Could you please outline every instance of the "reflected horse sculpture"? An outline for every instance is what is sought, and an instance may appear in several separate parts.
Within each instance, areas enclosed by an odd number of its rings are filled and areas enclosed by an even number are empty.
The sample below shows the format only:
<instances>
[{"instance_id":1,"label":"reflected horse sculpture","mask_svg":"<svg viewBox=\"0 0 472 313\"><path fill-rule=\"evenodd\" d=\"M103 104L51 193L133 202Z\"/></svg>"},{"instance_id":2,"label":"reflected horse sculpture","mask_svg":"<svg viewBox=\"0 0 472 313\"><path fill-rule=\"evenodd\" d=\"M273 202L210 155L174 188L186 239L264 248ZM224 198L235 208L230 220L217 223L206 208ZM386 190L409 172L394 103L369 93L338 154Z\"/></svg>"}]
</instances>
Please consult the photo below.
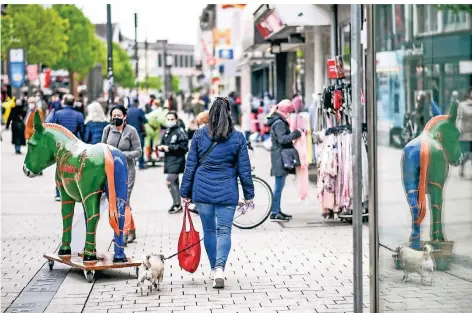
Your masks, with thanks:
<instances>
[{"instance_id":1,"label":"reflected horse sculpture","mask_svg":"<svg viewBox=\"0 0 472 313\"><path fill-rule=\"evenodd\" d=\"M123 232L125 211L127 199L127 189L128 170L125 156L121 151L105 144L88 145L76 138L69 130L57 124L42 123L37 110L34 117L34 133L28 142L28 151L24 161L23 170L28 177L34 177L48 167L56 163L56 184L60 192L61 199L63 227L62 242L58 255L63 256L71 255L71 234L75 203L82 202L84 210L86 223L86 238L83 258L84 262L97 261L96 250L96 231L100 213L100 198L104 191L109 199L109 221L114 233L114 257L113 262L127 262L124 250L124 236Z\"/></svg>"},{"instance_id":2,"label":"reflected horse sculpture","mask_svg":"<svg viewBox=\"0 0 472 313\"><path fill-rule=\"evenodd\" d=\"M420 227L426 213L426 201L429 201L431 220L430 239L433 244L445 241L442 219L443 188L448 176L449 165L459 166L462 156L459 140L460 131L456 126L457 104L452 104L449 115L439 115L432 118L425 126L423 132L404 147L401 163L402 171L402 180L406 196L412 215L412 230L410 238L410 248L421 250L420 233Z\"/></svg>"}]
</instances>

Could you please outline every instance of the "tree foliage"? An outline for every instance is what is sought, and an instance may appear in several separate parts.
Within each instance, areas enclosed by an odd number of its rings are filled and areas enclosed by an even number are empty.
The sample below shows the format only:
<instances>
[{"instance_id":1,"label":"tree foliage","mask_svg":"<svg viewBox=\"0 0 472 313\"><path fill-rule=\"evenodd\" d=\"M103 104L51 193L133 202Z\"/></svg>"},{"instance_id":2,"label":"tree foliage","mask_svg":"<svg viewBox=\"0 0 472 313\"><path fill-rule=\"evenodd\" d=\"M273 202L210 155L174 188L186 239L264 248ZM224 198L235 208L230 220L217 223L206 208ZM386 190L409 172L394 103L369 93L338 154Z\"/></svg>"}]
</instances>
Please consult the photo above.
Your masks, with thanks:
<instances>
[{"instance_id":1,"label":"tree foliage","mask_svg":"<svg viewBox=\"0 0 472 313\"><path fill-rule=\"evenodd\" d=\"M461 12L465 12L469 14L472 14L472 5L470 4L438 4L440 5L435 5L435 6L438 10L443 11L449 10L453 11L457 13Z\"/></svg>"},{"instance_id":2,"label":"tree foliage","mask_svg":"<svg viewBox=\"0 0 472 313\"><path fill-rule=\"evenodd\" d=\"M73 77L72 73L78 73L80 77L86 76L89 72L100 60L101 55L99 41L96 36L94 27L86 16L82 12L79 8L72 4L54 4L53 7L63 19L67 19L69 22L69 26L66 31L68 39L67 44L67 52L62 57L53 67L57 69L65 69L69 70L69 76ZM46 44L50 46L50 42Z\"/></svg>"},{"instance_id":3,"label":"tree foliage","mask_svg":"<svg viewBox=\"0 0 472 313\"><path fill-rule=\"evenodd\" d=\"M126 51L117 43L113 42L113 64L114 84L127 88L133 88L135 85L135 76L132 65L131 60ZM107 67L107 47L105 43L101 43L102 47L102 52L103 56L101 57L102 69L102 73L104 78L106 79L108 70Z\"/></svg>"},{"instance_id":4,"label":"tree foliage","mask_svg":"<svg viewBox=\"0 0 472 313\"><path fill-rule=\"evenodd\" d=\"M161 77L153 76L147 78L147 82L146 80L143 82L139 82L139 87L142 88L147 88L152 89L161 90L163 85L162 79Z\"/></svg>"},{"instance_id":5,"label":"tree foliage","mask_svg":"<svg viewBox=\"0 0 472 313\"><path fill-rule=\"evenodd\" d=\"M29 64L45 64L52 66L56 64L67 51L67 43L68 37L66 31L69 25L68 21L60 16L56 11L50 8L45 9L42 5L35 4L19 5L12 4L7 6L7 15L2 17L1 24L2 28L1 35L2 56L6 58L6 53L9 48L24 48L26 52L26 57Z\"/></svg>"},{"instance_id":6,"label":"tree foliage","mask_svg":"<svg viewBox=\"0 0 472 313\"><path fill-rule=\"evenodd\" d=\"M180 90L180 81L179 77L175 76L172 76L172 90L174 93L178 93Z\"/></svg>"}]
</instances>

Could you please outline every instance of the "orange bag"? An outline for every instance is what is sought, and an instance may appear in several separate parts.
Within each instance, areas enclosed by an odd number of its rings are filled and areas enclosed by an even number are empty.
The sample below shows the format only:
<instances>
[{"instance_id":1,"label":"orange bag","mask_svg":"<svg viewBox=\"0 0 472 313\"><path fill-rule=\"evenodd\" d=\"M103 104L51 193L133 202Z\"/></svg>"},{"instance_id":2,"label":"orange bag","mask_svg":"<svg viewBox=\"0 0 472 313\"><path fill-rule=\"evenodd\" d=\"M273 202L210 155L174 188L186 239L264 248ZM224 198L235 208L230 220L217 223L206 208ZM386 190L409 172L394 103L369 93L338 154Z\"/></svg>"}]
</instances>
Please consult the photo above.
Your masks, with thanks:
<instances>
[{"instance_id":1,"label":"orange bag","mask_svg":"<svg viewBox=\"0 0 472 313\"><path fill-rule=\"evenodd\" d=\"M178 255L179 265L185 270L193 274L197 269L199 265L201 254L201 249L199 232L195 230L190 214L189 209L189 205L187 202L185 205L183 221L182 229L179 237L178 248ZM186 222L188 216L190 228L189 232L186 231Z\"/></svg>"}]
</instances>

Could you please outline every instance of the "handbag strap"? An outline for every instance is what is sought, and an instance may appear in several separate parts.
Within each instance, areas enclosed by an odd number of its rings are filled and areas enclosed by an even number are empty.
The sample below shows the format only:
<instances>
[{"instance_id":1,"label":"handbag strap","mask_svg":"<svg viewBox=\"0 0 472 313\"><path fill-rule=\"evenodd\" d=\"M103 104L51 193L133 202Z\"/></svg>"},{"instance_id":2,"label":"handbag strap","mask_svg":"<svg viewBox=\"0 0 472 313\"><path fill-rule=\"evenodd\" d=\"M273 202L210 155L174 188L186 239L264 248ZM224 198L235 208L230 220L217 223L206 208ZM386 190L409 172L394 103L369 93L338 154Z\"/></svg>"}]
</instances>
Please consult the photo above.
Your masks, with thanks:
<instances>
[{"instance_id":1,"label":"handbag strap","mask_svg":"<svg viewBox=\"0 0 472 313\"><path fill-rule=\"evenodd\" d=\"M190 214L189 207L190 204L188 203L186 203L184 207L183 223L182 228L183 231L186 231L187 216L188 217L190 229L192 231L194 231L194 227L192 219Z\"/></svg>"},{"instance_id":2,"label":"handbag strap","mask_svg":"<svg viewBox=\"0 0 472 313\"><path fill-rule=\"evenodd\" d=\"M199 162L199 165L203 164L203 163L208 156L215 147L216 146L218 142L214 141L212 145L202 157Z\"/></svg>"}]
</instances>

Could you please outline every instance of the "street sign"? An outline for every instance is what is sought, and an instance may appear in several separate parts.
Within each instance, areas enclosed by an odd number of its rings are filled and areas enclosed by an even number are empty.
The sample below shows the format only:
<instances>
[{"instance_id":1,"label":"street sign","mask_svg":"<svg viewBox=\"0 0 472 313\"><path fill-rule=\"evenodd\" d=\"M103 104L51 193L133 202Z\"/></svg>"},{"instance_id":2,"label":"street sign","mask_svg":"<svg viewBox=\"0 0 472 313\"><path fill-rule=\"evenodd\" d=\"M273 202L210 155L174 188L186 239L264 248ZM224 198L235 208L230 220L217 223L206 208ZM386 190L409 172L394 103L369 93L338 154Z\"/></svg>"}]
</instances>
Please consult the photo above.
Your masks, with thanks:
<instances>
[{"instance_id":1,"label":"street sign","mask_svg":"<svg viewBox=\"0 0 472 313\"><path fill-rule=\"evenodd\" d=\"M24 84L26 76L25 69L25 50L21 48L12 49L9 49L8 54L9 58L8 59L8 65L10 81L13 88L20 88Z\"/></svg>"}]
</instances>

